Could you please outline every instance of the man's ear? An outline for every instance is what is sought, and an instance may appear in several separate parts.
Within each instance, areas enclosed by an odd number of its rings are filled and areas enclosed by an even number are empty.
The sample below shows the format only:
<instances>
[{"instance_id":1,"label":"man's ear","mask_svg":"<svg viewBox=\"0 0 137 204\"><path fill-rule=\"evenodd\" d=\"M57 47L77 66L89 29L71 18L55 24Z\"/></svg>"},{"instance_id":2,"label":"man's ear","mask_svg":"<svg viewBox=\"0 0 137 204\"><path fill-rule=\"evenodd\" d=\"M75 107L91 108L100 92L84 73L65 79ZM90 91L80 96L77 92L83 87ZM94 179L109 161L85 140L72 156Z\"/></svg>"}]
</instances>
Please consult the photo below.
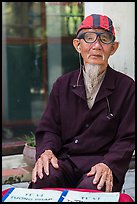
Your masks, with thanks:
<instances>
[{"instance_id":1,"label":"man's ear","mask_svg":"<svg viewBox=\"0 0 137 204\"><path fill-rule=\"evenodd\" d=\"M76 50L76 51L80 53L80 44L79 39L73 39L73 45Z\"/></svg>"},{"instance_id":2,"label":"man's ear","mask_svg":"<svg viewBox=\"0 0 137 204\"><path fill-rule=\"evenodd\" d=\"M113 55L115 53L119 46L119 42L115 41L112 45L110 55Z\"/></svg>"}]
</instances>

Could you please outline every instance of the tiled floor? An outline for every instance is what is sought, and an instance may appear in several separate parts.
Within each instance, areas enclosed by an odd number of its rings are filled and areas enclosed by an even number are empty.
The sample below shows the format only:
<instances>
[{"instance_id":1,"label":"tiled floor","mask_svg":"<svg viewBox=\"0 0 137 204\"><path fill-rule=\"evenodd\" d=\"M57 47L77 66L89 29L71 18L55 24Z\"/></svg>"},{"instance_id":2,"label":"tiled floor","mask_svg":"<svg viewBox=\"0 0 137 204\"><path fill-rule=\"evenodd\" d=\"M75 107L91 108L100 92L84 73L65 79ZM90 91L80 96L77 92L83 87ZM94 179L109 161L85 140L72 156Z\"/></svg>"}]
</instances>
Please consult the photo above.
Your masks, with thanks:
<instances>
[{"instance_id":1,"label":"tiled floor","mask_svg":"<svg viewBox=\"0 0 137 204\"><path fill-rule=\"evenodd\" d=\"M2 158L2 190L7 189L5 188L11 187L11 185L7 184L4 185L4 181L10 177L10 176L14 177L16 176L20 176L21 178L21 182L12 184L12 186L16 187L18 187L27 188L31 179L31 175L32 167L29 167L25 162L22 154L18 154L20 155L4 156ZM135 200L135 169L129 169L127 173L125 178L125 182L123 186L122 193L125 193L129 195ZM23 178L22 176L23 174Z\"/></svg>"}]
</instances>

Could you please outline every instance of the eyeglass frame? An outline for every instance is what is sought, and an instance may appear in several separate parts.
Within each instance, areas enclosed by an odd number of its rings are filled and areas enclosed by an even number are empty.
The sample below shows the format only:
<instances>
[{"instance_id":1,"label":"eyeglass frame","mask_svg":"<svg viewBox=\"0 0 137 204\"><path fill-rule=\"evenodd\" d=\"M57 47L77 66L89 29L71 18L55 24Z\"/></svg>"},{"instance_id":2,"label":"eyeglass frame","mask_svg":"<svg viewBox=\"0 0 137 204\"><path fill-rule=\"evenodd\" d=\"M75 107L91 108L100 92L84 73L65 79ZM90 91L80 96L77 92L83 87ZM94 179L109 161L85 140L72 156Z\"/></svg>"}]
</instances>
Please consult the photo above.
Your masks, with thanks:
<instances>
[{"instance_id":1,"label":"eyeglass frame","mask_svg":"<svg viewBox=\"0 0 137 204\"><path fill-rule=\"evenodd\" d=\"M89 32L79 33L77 37L79 39L84 39L85 42L90 44L94 43L97 39L99 36L100 41L104 44L110 44L114 42L115 40L115 36L109 32L108 33L112 35L112 40L108 43L102 42L101 37L100 39L100 35L106 33L104 32L97 32L87 31ZM88 33L95 33L96 35L96 37L94 41L92 42L87 42L85 39L85 34Z\"/></svg>"}]
</instances>

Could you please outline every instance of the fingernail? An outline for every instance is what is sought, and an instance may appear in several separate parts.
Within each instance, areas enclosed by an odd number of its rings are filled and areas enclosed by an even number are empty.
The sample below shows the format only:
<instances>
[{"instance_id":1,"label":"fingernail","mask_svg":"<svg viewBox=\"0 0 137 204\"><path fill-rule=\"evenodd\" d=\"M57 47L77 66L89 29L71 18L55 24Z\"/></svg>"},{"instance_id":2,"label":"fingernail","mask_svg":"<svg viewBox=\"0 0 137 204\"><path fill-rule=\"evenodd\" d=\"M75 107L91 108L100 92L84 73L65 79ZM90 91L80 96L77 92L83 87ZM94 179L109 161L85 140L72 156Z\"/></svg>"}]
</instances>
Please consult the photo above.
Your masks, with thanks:
<instances>
[{"instance_id":1,"label":"fingernail","mask_svg":"<svg viewBox=\"0 0 137 204\"><path fill-rule=\"evenodd\" d=\"M102 189L101 188L101 186L98 186L98 190Z\"/></svg>"},{"instance_id":2,"label":"fingernail","mask_svg":"<svg viewBox=\"0 0 137 204\"><path fill-rule=\"evenodd\" d=\"M34 183L37 181L34 179L31 181Z\"/></svg>"},{"instance_id":3,"label":"fingernail","mask_svg":"<svg viewBox=\"0 0 137 204\"><path fill-rule=\"evenodd\" d=\"M98 182L95 180L93 180L93 183L96 184Z\"/></svg>"}]
</instances>

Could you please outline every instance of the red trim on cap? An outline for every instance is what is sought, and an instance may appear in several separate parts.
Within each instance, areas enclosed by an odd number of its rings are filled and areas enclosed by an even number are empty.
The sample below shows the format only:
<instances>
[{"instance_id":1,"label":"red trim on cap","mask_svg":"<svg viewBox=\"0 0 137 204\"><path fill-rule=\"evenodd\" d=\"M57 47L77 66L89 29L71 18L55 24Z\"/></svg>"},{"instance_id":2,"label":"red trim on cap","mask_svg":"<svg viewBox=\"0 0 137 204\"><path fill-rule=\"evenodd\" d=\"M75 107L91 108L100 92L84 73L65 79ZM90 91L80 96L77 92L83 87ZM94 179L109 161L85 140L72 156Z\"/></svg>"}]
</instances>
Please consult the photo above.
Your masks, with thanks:
<instances>
[{"instance_id":1,"label":"red trim on cap","mask_svg":"<svg viewBox=\"0 0 137 204\"><path fill-rule=\"evenodd\" d=\"M89 16L83 20L77 31L77 34L81 29L88 28L92 28L93 26L93 17L91 16Z\"/></svg>"}]
</instances>

